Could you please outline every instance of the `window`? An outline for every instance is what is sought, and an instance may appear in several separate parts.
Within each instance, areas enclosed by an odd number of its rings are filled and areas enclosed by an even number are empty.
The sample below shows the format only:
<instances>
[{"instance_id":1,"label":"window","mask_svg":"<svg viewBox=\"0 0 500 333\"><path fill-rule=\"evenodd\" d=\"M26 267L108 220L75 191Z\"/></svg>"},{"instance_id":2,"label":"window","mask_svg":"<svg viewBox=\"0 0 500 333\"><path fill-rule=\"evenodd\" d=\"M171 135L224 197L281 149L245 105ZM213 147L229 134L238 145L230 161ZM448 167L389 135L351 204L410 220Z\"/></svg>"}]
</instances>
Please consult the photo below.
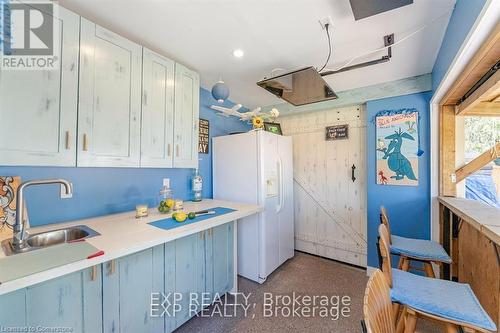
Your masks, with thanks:
<instances>
[{"instance_id":1,"label":"window","mask_svg":"<svg viewBox=\"0 0 500 333\"><path fill-rule=\"evenodd\" d=\"M464 156L465 163L469 162L494 146L498 142L500 142L500 117L477 117L467 116L464 120L465 147ZM500 208L500 158L498 158L466 178L465 187L465 197L467 198L481 201L493 206Z\"/></svg>"}]
</instances>

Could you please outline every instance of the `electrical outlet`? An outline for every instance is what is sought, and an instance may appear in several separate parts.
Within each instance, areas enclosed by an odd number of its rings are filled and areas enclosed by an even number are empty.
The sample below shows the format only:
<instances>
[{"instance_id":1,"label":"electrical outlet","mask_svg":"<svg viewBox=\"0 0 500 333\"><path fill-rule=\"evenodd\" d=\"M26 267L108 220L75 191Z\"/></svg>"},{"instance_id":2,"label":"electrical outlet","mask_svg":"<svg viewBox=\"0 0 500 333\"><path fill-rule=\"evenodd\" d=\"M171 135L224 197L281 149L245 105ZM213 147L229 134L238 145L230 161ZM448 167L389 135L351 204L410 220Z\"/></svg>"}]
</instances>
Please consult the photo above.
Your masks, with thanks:
<instances>
[{"instance_id":1,"label":"electrical outlet","mask_svg":"<svg viewBox=\"0 0 500 333\"><path fill-rule=\"evenodd\" d=\"M330 30L333 26L333 21L331 17L330 16L320 19L319 22L320 24L323 29L326 29L326 25L328 24Z\"/></svg>"}]
</instances>

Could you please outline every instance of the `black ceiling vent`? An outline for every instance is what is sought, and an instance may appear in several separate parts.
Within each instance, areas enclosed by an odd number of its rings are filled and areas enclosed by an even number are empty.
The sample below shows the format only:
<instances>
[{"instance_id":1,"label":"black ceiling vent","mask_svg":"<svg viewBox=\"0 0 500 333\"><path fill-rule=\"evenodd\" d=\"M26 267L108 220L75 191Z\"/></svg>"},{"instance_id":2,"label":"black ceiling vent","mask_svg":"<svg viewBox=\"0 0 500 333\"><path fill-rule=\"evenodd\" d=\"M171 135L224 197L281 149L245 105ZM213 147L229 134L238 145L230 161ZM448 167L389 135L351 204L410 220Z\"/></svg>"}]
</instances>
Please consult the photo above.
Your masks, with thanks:
<instances>
[{"instance_id":1,"label":"black ceiling vent","mask_svg":"<svg viewBox=\"0 0 500 333\"><path fill-rule=\"evenodd\" d=\"M351 7L354 15L355 20L358 20L375 15L401 7L412 4L414 0L350 0Z\"/></svg>"}]
</instances>

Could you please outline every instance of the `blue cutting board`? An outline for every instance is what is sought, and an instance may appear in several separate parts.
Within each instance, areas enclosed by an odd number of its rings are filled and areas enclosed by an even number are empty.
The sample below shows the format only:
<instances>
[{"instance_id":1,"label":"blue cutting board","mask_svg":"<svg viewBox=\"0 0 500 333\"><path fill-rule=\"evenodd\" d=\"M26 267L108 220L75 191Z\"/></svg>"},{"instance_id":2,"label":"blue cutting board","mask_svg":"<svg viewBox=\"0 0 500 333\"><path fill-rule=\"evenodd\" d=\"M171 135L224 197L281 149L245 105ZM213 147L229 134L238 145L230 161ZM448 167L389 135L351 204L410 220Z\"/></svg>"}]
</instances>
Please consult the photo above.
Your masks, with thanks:
<instances>
[{"instance_id":1,"label":"blue cutting board","mask_svg":"<svg viewBox=\"0 0 500 333\"><path fill-rule=\"evenodd\" d=\"M210 214L198 216L193 219L187 219L183 222L177 222L171 217L164 219L148 223L151 225L165 230L172 229L186 225L195 223L222 215L230 213L236 211L233 209L222 207L216 207L214 208L205 209L211 211L215 211L215 214Z\"/></svg>"}]
</instances>

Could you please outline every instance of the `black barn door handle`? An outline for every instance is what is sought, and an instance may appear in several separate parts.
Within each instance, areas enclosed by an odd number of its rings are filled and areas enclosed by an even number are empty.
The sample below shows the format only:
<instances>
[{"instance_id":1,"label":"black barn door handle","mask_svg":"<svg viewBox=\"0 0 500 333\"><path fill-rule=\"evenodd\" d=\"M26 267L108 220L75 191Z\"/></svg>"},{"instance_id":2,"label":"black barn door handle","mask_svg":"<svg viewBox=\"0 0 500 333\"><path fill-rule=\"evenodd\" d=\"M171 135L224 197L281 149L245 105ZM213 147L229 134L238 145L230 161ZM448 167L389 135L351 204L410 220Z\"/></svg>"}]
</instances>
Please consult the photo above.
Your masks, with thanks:
<instances>
[{"instance_id":1,"label":"black barn door handle","mask_svg":"<svg viewBox=\"0 0 500 333\"><path fill-rule=\"evenodd\" d=\"M352 170L351 178L353 182L356 180L355 173L356 166L353 164L351 168Z\"/></svg>"}]
</instances>

